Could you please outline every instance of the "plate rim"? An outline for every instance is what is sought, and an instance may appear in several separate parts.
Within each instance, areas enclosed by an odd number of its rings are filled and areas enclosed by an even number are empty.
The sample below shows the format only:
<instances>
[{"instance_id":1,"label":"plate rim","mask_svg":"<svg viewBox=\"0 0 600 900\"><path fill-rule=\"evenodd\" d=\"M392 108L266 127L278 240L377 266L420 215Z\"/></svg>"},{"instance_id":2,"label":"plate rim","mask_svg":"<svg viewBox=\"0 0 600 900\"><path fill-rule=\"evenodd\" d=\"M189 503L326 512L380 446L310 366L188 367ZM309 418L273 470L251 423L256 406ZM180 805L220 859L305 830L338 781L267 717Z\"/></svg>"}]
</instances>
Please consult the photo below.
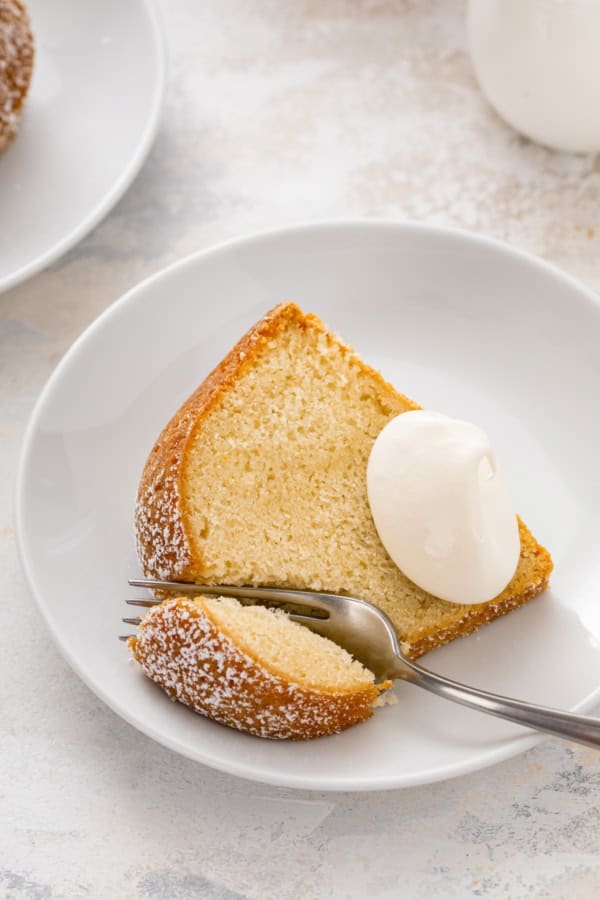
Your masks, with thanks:
<instances>
[{"instance_id":1,"label":"plate rim","mask_svg":"<svg viewBox=\"0 0 600 900\"><path fill-rule=\"evenodd\" d=\"M0 293L7 291L34 276L62 257L97 226L124 195L139 173L153 145L161 118L166 88L167 62L166 44L160 17L155 0L138 0L141 10L147 17L149 24L156 65L156 83L149 114L133 151L126 165L100 200L78 224L49 248L21 267L0 278Z\"/></svg>"},{"instance_id":2,"label":"plate rim","mask_svg":"<svg viewBox=\"0 0 600 900\"><path fill-rule=\"evenodd\" d=\"M387 775L357 779L345 776L340 778L284 775L250 764L227 760L184 746L178 739L161 733L138 718L136 714L108 696L101 685L94 683L71 655L52 622L30 558L25 529L25 476L38 424L47 400L71 362L109 319L147 290L173 274L209 257L276 237L326 230L357 230L375 228L401 232L430 232L443 237L457 238L495 250L534 266L573 289L600 314L600 298L591 289L556 265L503 241L459 228L422 222L365 217L308 221L269 228L230 238L188 255L158 270L133 286L108 306L72 343L49 376L34 405L23 434L15 483L14 504L15 535L19 559L31 594L61 656L90 690L116 714L143 734L182 756L221 772L252 781L286 788L330 792L354 792L395 790L444 781L484 769L516 756L548 739L547 735L535 732L503 741L493 748L482 752L468 761L422 771L417 775ZM583 714L596 705L600 696L600 684L569 710Z\"/></svg>"}]
</instances>

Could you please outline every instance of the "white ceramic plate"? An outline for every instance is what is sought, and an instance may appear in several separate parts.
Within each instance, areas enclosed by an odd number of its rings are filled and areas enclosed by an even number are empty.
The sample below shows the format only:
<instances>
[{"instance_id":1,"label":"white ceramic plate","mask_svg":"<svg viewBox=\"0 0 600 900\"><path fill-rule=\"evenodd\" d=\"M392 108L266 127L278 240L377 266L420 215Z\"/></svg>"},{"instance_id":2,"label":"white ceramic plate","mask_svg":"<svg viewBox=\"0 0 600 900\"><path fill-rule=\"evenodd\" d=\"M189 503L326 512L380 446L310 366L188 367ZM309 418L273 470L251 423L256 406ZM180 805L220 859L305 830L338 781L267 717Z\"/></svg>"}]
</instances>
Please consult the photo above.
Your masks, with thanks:
<instances>
[{"instance_id":1,"label":"white ceramic plate","mask_svg":"<svg viewBox=\"0 0 600 900\"><path fill-rule=\"evenodd\" d=\"M128 661L126 648L116 639L128 594L127 579L138 572L132 532L133 499L145 458L164 423L243 332L271 306L288 297L322 316L403 391L426 405L477 422L489 431L509 478L516 505L537 536L552 549L556 565L552 592L472 635L427 655L428 667L483 688L565 708L588 710L600 695L600 555L600 479L598 475L600 368L600 306L592 294L552 267L499 244L467 234L423 226L363 222L322 224L286 229L236 241L189 258L141 284L104 313L73 346L48 383L33 414L24 445L17 492L18 536L27 577L53 635L72 667L105 702L137 728L180 753L236 775L287 786L321 789L378 789L420 784L475 770L530 747L539 739L522 729L431 696L409 685L397 686L399 705L380 710L371 721L335 737L304 743L277 743L250 737L212 723L171 702Z\"/></svg>"},{"instance_id":2,"label":"white ceramic plate","mask_svg":"<svg viewBox=\"0 0 600 900\"><path fill-rule=\"evenodd\" d=\"M37 272L71 248L112 208L137 174L152 143L159 118L163 90L165 65L162 39L151 0L28 0L36 46L34 75L19 134L0 157L0 292Z\"/></svg>"}]
</instances>

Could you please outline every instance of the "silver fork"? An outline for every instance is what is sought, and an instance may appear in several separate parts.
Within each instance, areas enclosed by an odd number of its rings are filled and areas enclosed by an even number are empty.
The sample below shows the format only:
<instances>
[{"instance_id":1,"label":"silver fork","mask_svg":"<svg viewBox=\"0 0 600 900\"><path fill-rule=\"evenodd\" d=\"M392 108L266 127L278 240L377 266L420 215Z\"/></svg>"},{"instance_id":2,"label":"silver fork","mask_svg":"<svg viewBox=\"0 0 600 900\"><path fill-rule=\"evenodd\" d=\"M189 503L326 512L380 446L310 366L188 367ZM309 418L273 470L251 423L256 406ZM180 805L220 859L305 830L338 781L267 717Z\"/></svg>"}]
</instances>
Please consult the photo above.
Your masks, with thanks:
<instances>
[{"instance_id":1,"label":"silver fork","mask_svg":"<svg viewBox=\"0 0 600 900\"><path fill-rule=\"evenodd\" d=\"M600 749L600 719L579 715L502 696L468 686L438 675L408 659L402 652L391 621L383 612L368 602L357 598L328 593L284 589L206 585L142 579L129 580L131 586L184 595L209 595L230 596L247 603L259 603L284 609L293 620L330 639L347 650L375 675L376 680L401 679L454 702L544 732ZM130 606L150 607L163 601L158 599L126 600ZM122 619L129 624L139 626L141 619L134 617ZM120 635L122 641L131 635Z\"/></svg>"}]
</instances>

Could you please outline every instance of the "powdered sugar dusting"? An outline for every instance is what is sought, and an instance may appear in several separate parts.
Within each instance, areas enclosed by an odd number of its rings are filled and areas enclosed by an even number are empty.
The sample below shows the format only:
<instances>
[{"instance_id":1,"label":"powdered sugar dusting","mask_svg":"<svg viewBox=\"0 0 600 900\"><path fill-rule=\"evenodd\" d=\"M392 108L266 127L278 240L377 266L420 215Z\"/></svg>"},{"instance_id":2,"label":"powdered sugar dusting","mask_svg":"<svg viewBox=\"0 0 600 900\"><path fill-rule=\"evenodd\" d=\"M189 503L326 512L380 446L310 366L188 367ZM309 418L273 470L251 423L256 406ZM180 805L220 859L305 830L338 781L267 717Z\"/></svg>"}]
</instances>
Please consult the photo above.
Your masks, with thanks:
<instances>
[{"instance_id":1,"label":"powdered sugar dusting","mask_svg":"<svg viewBox=\"0 0 600 900\"><path fill-rule=\"evenodd\" d=\"M155 445L146 463L138 492L134 516L138 557L146 576L171 579L185 577L186 571L191 562L190 548L184 530L182 518L182 500L179 485L183 449L195 419L190 411L180 411L179 415L167 425Z\"/></svg>"},{"instance_id":2,"label":"powdered sugar dusting","mask_svg":"<svg viewBox=\"0 0 600 900\"><path fill-rule=\"evenodd\" d=\"M170 697L221 723L257 736L275 739L305 739L336 733L370 716L377 689L371 685L364 691L330 692L306 688L272 673L238 648L233 641L215 626L201 604L185 598L169 600L151 610L141 624L138 636L129 641L133 654L147 676L161 686Z\"/></svg>"},{"instance_id":3,"label":"powdered sugar dusting","mask_svg":"<svg viewBox=\"0 0 600 900\"><path fill-rule=\"evenodd\" d=\"M28 16L24 5L18 0L0 0L0 151L4 148L17 132L22 105L30 83L34 58L33 40L29 26Z\"/></svg>"},{"instance_id":4,"label":"powdered sugar dusting","mask_svg":"<svg viewBox=\"0 0 600 900\"><path fill-rule=\"evenodd\" d=\"M176 467L172 464L168 471L161 479L161 488L155 478L140 489L135 509L136 534L138 555L146 574L161 578L174 578L182 575L190 560L189 550L182 527L179 494Z\"/></svg>"}]
</instances>

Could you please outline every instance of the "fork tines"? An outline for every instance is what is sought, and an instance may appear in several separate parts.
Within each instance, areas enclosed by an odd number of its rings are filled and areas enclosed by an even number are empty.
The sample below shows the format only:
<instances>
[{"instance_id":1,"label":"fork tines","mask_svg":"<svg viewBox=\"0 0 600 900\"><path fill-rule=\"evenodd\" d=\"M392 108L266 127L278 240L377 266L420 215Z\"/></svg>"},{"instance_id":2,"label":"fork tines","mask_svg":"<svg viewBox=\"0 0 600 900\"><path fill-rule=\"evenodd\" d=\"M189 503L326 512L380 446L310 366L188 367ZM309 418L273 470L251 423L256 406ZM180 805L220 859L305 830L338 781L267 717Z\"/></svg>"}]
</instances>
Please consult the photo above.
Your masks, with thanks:
<instances>
[{"instance_id":1,"label":"fork tines","mask_svg":"<svg viewBox=\"0 0 600 900\"><path fill-rule=\"evenodd\" d=\"M161 599L126 599L126 603L129 605L139 607L150 608L161 603ZM141 617L123 617L121 621L126 624L137 626L139 626L141 622ZM126 641L131 637L136 636L132 634L128 634L126 635L118 635L118 639L121 641Z\"/></svg>"},{"instance_id":2,"label":"fork tines","mask_svg":"<svg viewBox=\"0 0 600 900\"><path fill-rule=\"evenodd\" d=\"M130 579L129 586L158 590L170 594L225 596L234 597L242 604L255 604L283 610L295 621L309 626L328 619L330 614L327 599L337 599L332 595L308 591L302 591L272 588L261 588L249 586L207 585L185 582L175 582L147 579ZM147 599L127 599L126 603L131 606L149 608L162 603L163 599L149 598ZM127 617L122 619L124 623L138 626L142 620L138 617ZM125 641L135 635L119 635L119 639Z\"/></svg>"}]
</instances>

